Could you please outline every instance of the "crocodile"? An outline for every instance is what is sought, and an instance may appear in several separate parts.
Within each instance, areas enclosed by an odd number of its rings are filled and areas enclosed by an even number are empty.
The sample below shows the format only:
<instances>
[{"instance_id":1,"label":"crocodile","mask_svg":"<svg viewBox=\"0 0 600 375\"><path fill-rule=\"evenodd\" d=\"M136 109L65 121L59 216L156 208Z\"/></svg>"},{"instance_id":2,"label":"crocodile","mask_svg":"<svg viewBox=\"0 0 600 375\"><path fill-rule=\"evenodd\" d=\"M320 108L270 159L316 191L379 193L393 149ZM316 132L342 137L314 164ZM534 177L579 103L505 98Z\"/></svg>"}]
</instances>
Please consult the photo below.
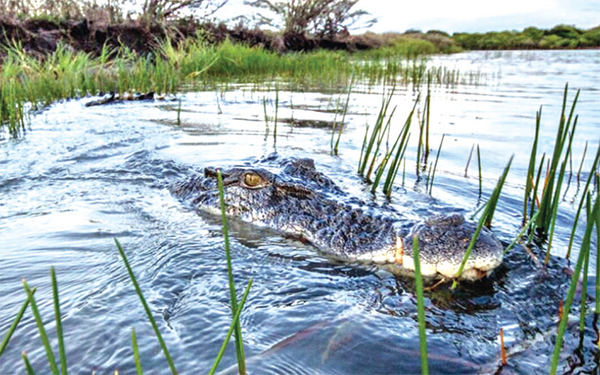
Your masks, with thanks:
<instances>
[{"instance_id":1,"label":"crocodile","mask_svg":"<svg viewBox=\"0 0 600 375\"><path fill-rule=\"evenodd\" d=\"M223 179L226 214L246 222L271 228L309 242L323 253L331 257L347 261L376 263L391 266L411 275L414 271L413 240L417 235L419 242L421 275L431 279L448 279L455 278L471 238L477 226L459 214L437 215L416 222L406 219L392 206L363 201L346 193L328 177L316 169L314 161L308 158L282 158L271 156L257 162L220 170ZM191 203L195 209L220 214L220 205L216 168L206 167L203 174L196 172L171 186L170 190L176 196ZM483 228L459 279L476 280L488 275L501 264L503 257L503 247L489 229Z\"/></svg>"}]
</instances>

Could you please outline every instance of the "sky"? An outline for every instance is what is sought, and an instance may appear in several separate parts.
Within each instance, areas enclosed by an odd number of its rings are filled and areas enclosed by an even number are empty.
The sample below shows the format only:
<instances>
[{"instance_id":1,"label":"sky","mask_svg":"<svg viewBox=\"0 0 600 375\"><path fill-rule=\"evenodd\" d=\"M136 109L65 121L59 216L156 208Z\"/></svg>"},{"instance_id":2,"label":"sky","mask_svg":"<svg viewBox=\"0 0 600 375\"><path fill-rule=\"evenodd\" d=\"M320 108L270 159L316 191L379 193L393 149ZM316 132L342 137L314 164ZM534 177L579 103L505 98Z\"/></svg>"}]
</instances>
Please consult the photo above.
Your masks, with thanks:
<instances>
[{"instance_id":1,"label":"sky","mask_svg":"<svg viewBox=\"0 0 600 375\"><path fill-rule=\"evenodd\" d=\"M586 29L600 25L600 0L507 0L495 1L473 0L423 0L419 1L383 0L362 0L358 2L357 7L365 10L378 19L377 23L368 30L375 32L385 32L389 31L402 32L411 29L426 31L434 29L449 32L479 32L513 30L521 30L529 26L547 29L559 24L575 25L580 28ZM243 0L229 0L228 4L215 15L219 18L228 18L243 14L247 15L255 10L243 4ZM367 30L356 30L352 33L363 32Z\"/></svg>"}]
</instances>

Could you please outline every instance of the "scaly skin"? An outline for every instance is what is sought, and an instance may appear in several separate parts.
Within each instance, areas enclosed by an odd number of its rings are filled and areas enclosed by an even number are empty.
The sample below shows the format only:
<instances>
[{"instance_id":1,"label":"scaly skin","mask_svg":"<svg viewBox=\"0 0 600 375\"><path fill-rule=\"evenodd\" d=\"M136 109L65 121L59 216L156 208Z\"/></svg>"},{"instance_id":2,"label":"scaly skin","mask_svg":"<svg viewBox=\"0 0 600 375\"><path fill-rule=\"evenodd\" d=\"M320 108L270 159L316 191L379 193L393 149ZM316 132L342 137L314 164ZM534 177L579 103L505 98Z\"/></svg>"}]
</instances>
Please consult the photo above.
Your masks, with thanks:
<instances>
[{"instance_id":1,"label":"scaly skin","mask_svg":"<svg viewBox=\"0 0 600 375\"><path fill-rule=\"evenodd\" d=\"M395 210L372 203L367 203L347 195L330 179L316 169L311 159L295 159L280 160L272 157L269 162L277 164L274 169L257 166L244 166L222 170L227 215L255 224L265 226L306 239L324 253L339 259L391 264L409 271L415 270L412 254L412 239L415 234L419 236L421 271L424 276L435 278L453 278L457 272L476 225L466 220L459 214L435 216L419 223L405 222ZM171 189L176 196L191 201L198 210L220 213L220 208L215 169L207 167L203 176L197 175L174 185ZM503 247L488 229L484 228L477 239L476 244L462 274L461 279L474 280L487 275L502 262Z\"/></svg>"}]
</instances>

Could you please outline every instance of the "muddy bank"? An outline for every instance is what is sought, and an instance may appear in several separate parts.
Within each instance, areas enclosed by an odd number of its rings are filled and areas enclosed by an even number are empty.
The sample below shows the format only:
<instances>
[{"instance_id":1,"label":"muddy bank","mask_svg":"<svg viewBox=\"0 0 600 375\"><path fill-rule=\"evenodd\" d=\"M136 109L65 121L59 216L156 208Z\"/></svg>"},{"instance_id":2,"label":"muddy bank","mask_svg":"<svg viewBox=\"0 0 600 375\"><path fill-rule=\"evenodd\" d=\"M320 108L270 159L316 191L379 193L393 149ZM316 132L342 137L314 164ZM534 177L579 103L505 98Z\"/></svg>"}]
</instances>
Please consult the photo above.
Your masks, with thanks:
<instances>
[{"instance_id":1,"label":"muddy bank","mask_svg":"<svg viewBox=\"0 0 600 375\"><path fill-rule=\"evenodd\" d=\"M54 21L43 19L33 19L22 21L10 19L0 19L0 45L11 45L16 42L27 52L42 57L55 51L60 44L77 51L83 51L97 57L105 44L115 53L119 48L126 47L140 55L155 51L168 38L175 46L188 38L196 38L199 34L210 43L219 43L229 38L232 42L262 47L266 49L282 53L290 51L307 51L319 48L351 51L375 48L381 45L379 41L362 36L342 35L326 38L317 38L299 34L289 34L279 35L263 31L259 29L229 28L225 25L203 24L182 21L168 25L144 25L138 22L110 25L95 22L84 19L77 21ZM3 47L0 56L7 54Z\"/></svg>"}]
</instances>

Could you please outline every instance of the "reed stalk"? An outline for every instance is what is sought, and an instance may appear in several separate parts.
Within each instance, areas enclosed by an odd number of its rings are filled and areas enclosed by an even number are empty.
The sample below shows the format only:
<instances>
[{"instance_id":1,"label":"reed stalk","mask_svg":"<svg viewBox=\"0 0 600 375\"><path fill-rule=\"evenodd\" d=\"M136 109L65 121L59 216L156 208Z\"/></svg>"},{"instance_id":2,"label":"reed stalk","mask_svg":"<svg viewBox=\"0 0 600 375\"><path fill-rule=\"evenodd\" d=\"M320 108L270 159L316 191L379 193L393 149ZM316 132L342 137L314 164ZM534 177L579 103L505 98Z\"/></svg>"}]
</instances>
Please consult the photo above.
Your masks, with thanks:
<instances>
[{"instance_id":1,"label":"reed stalk","mask_svg":"<svg viewBox=\"0 0 600 375\"><path fill-rule=\"evenodd\" d=\"M558 208L561 198L561 191L562 185L564 178L566 167L568 157L571 152L572 143L578 119L577 115L573 123L572 131L569 132L569 140L567 146L566 154L561 166L559 174L557 181L557 185L554 196L552 200L552 208L550 220L550 229L548 237L548 243L545 261L546 266L548 264L549 258L551 251L558 210Z\"/></svg>"},{"instance_id":2,"label":"reed stalk","mask_svg":"<svg viewBox=\"0 0 600 375\"><path fill-rule=\"evenodd\" d=\"M378 170L377 178L373 185L372 191L375 192L375 189L392 154L396 152L395 156L388 170L388 174L384 183L383 192L389 198L391 194L394 182L401 162L403 158L410 138L410 134L409 132L417 102L416 100L412 109L404 123L403 127L396 140L393 147L386 155Z\"/></svg>"},{"instance_id":3,"label":"reed stalk","mask_svg":"<svg viewBox=\"0 0 600 375\"><path fill-rule=\"evenodd\" d=\"M538 208L540 207L540 203L538 195L538 190L540 182L541 175L546 154L544 153L543 152L540 162L538 166L538 170L533 188L533 195L531 199L530 216L531 217L533 217L535 211L536 203ZM541 211L536 211L539 212Z\"/></svg>"},{"instance_id":4,"label":"reed stalk","mask_svg":"<svg viewBox=\"0 0 600 375\"><path fill-rule=\"evenodd\" d=\"M559 326L552 357L550 375L556 375L558 367L558 363L563 341L567 326L569 314L573 303L578 285L579 278L586 255L590 250L591 235L595 221L592 216L588 220L583 241L578 258L573 273L571 282L563 308L563 313L560 320ZM595 201L593 208L589 211L597 217L600 213L598 200Z\"/></svg>"},{"instance_id":5,"label":"reed stalk","mask_svg":"<svg viewBox=\"0 0 600 375\"><path fill-rule=\"evenodd\" d=\"M279 85L276 85L276 92L275 105L274 124L273 137L273 141L274 145L276 144L277 130L278 117L279 101Z\"/></svg>"},{"instance_id":6,"label":"reed stalk","mask_svg":"<svg viewBox=\"0 0 600 375\"><path fill-rule=\"evenodd\" d=\"M370 174L372 173L383 138L393 115L394 109L387 122L387 125L384 125L388 109L395 90L394 86L386 98L385 93L382 99L382 104L377 118L369 137L368 134L368 127L361 150L361 154L362 158L359 161L358 174L363 177L368 181L370 181ZM369 167L367 171L367 166Z\"/></svg>"},{"instance_id":7,"label":"reed stalk","mask_svg":"<svg viewBox=\"0 0 600 375\"><path fill-rule=\"evenodd\" d=\"M466 164L464 177L467 178L468 176L468 170L471 160L475 146L475 144L474 143L470 151L468 159Z\"/></svg>"},{"instance_id":8,"label":"reed stalk","mask_svg":"<svg viewBox=\"0 0 600 375\"><path fill-rule=\"evenodd\" d=\"M61 369L61 375L67 375L68 373L66 355L63 334L62 319L60 307L58 288L56 277L56 273L54 267L51 267L51 281L53 293L53 300L55 315L57 336L58 340L59 354Z\"/></svg>"},{"instance_id":9,"label":"reed stalk","mask_svg":"<svg viewBox=\"0 0 600 375\"><path fill-rule=\"evenodd\" d=\"M232 314L235 318L236 313L239 309L233 276L232 263L230 251L230 246L228 232L228 227L225 202L223 181L221 171L217 168L217 178L219 193L223 234L227 265L231 308ZM239 319L234 321L233 325L235 334L236 355L238 364L238 370L240 375L245 375L246 371L244 350L240 323Z\"/></svg>"},{"instance_id":10,"label":"reed stalk","mask_svg":"<svg viewBox=\"0 0 600 375\"><path fill-rule=\"evenodd\" d=\"M31 364L25 351L21 351L21 356L24 362L26 370L28 375L35 375L35 372Z\"/></svg>"},{"instance_id":11,"label":"reed stalk","mask_svg":"<svg viewBox=\"0 0 600 375\"><path fill-rule=\"evenodd\" d=\"M576 121L572 123L573 114L579 97L580 91L578 90L573 101L567 118L566 114L568 91L568 85L565 85L561 115L557 132L553 154L550 163L546 178L547 183L543 191L540 206L541 213L538 217L537 227L547 233L554 216L554 206L560 199L560 191L555 186L555 184L560 187L566 166L566 162L561 164L560 160L567 142L567 138L572 139L575 131ZM563 159L567 159L571 143L570 141ZM561 171L557 171L560 163ZM557 172L559 172L559 180L557 180ZM572 136L568 137L569 133Z\"/></svg>"},{"instance_id":12,"label":"reed stalk","mask_svg":"<svg viewBox=\"0 0 600 375\"><path fill-rule=\"evenodd\" d=\"M265 137L265 141L269 134L269 119L267 113L267 102L266 97L263 97L263 105L264 117L266 129Z\"/></svg>"},{"instance_id":13,"label":"reed stalk","mask_svg":"<svg viewBox=\"0 0 600 375\"><path fill-rule=\"evenodd\" d=\"M429 84L428 83L428 88L424 106L423 111L423 116L420 123L419 128L419 136L417 154L417 176L419 175L422 164L426 167L429 153L429 135L430 113L430 102L431 96Z\"/></svg>"},{"instance_id":14,"label":"reed stalk","mask_svg":"<svg viewBox=\"0 0 600 375\"><path fill-rule=\"evenodd\" d=\"M239 323L239 319L250 290L253 283L253 279L250 279L241 300L239 304L238 309L235 313L232 319L232 323L226 335L226 337L220 349L213 365L208 375L213 375L216 371L224 354L226 347L227 347L235 328ZM239 368L239 362L238 365Z\"/></svg>"},{"instance_id":15,"label":"reed stalk","mask_svg":"<svg viewBox=\"0 0 600 375\"><path fill-rule=\"evenodd\" d=\"M440 154L445 136L443 133L440 143L437 153L435 162L433 168L432 172L431 179L429 182L429 193L431 196L432 192L434 179Z\"/></svg>"},{"instance_id":16,"label":"reed stalk","mask_svg":"<svg viewBox=\"0 0 600 375\"><path fill-rule=\"evenodd\" d=\"M599 164L600 160L600 144L599 144L590 172L582 193L582 198L580 201L576 214L574 218L574 223L572 228L567 252L565 258L569 259L573 243L575 236L575 232L577 228L579 219L583 206L585 200L584 198L588 192L591 181L593 180L595 171Z\"/></svg>"},{"instance_id":17,"label":"reed stalk","mask_svg":"<svg viewBox=\"0 0 600 375\"><path fill-rule=\"evenodd\" d=\"M143 375L143 371L141 363L138 345L137 340L136 333L134 328L132 328L131 337L132 341L132 345L134 356L134 362L136 367L136 371L137 375Z\"/></svg>"},{"instance_id":18,"label":"reed stalk","mask_svg":"<svg viewBox=\"0 0 600 375\"><path fill-rule=\"evenodd\" d=\"M29 286L25 279L23 279L22 282L26 293L30 302L30 306L36 322L42 343L44 347L50 368L53 375L59 375L59 371L56 362L48 337L46 333L41 315L39 311L33 295L32 291Z\"/></svg>"},{"instance_id":19,"label":"reed stalk","mask_svg":"<svg viewBox=\"0 0 600 375\"><path fill-rule=\"evenodd\" d=\"M583 154L581 160L580 165L578 169L577 175L577 179L578 183L580 181L580 177L583 166L585 159L587 151L588 145L588 141L586 141L585 144Z\"/></svg>"},{"instance_id":20,"label":"reed stalk","mask_svg":"<svg viewBox=\"0 0 600 375\"><path fill-rule=\"evenodd\" d=\"M600 315L600 277L597 276L600 275L600 215L598 214L594 216L595 220L596 232L596 246L597 244L596 254L597 258L596 259L595 297L595 313ZM600 202L600 189L598 189L596 196L596 202ZM599 339L599 346L600 344L600 337ZM598 175L595 176L598 178Z\"/></svg>"},{"instance_id":21,"label":"reed stalk","mask_svg":"<svg viewBox=\"0 0 600 375\"><path fill-rule=\"evenodd\" d=\"M9 328L7 334L0 345L0 359L5 350L8 345L13 334L21 320L26 310L30 303L30 299L28 296L23 303L13 322ZM37 288L33 287L31 290L32 297L37 289Z\"/></svg>"},{"instance_id":22,"label":"reed stalk","mask_svg":"<svg viewBox=\"0 0 600 375\"><path fill-rule=\"evenodd\" d=\"M146 313L165 356L171 371L173 375L177 375L178 374L171 356L168 350L160 332L157 324L153 316L148 304L145 299L136 278L130 265L128 261L124 251L119 241L115 237L114 241L126 267L131 280L133 285Z\"/></svg>"},{"instance_id":23,"label":"reed stalk","mask_svg":"<svg viewBox=\"0 0 600 375\"><path fill-rule=\"evenodd\" d=\"M413 236L413 251L415 271L415 280L417 296L417 308L418 318L419 338L420 350L421 372L424 375L429 374L428 359L427 342L425 320L424 294L423 281L420 266L420 259L418 235Z\"/></svg>"},{"instance_id":24,"label":"reed stalk","mask_svg":"<svg viewBox=\"0 0 600 375\"><path fill-rule=\"evenodd\" d=\"M468 259L475 245L477 239L484 225L489 222L490 224L499 198L513 159L514 155L509 160L509 161L497 183L497 184L490 197L481 216L475 231L471 239L456 275L451 288L453 291L458 285L458 280L461 276Z\"/></svg>"},{"instance_id":25,"label":"reed stalk","mask_svg":"<svg viewBox=\"0 0 600 375\"><path fill-rule=\"evenodd\" d=\"M346 101L343 110L341 123L339 124L339 128L338 135L336 141L334 146L333 144L333 153L334 155L338 155L338 149L342 133L349 104L350 97L352 84L353 82L353 76L348 86L347 93ZM337 123L334 123L334 131L335 129L335 124ZM337 117L337 113L336 111L336 115Z\"/></svg>"},{"instance_id":26,"label":"reed stalk","mask_svg":"<svg viewBox=\"0 0 600 375\"><path fill-rule=\"evenodd\" d=\"M589 267L590 249L589 249L583 253L585 253L584 257L583 274L581 284L580 310L579 329L580 333L583 334L585 327L585 319L587 308L587 295L588 277ZM595 221L589 210L591 206L591 195L588 195L588 203L586 207L587 219L591 221L595 225Z\"/></svg>"},{"instance_id":27,"label":"reed stalk","mask_svg":"<svg viewBox=\"0 0 600 375\"><path fill-rule=\"evenodd\" d=\"M522 229L521 230L509 245L505 248L504 253L505 256L517 243L522 237L525 233L525 232L529 230L529 231L533 230L533 227L538 214L540 214L538 210L531 218L528 222L524 224Z\"/></svg>"},{"instance_id":28,"label":"reed stalk","mask_svg":"<svg viewBox=\"0 0 600 375\"><path fill-rule=\"evenodd\" d=\"M524 199L523 214L523 223L527 222L527 212L528 200L531 194L533 187L533 178L535 170L536 158L539 139L539 135L541 120L542 109L540 106L540 110L536 114L536 123L534 140L531 151L530 155L528 171L526 181L525 195Z\"/></svg>"},{"instance_id":29,"label":"reed stalk","mask_svg":"<svg viewBox=\"0 0 600 375\"><path fill-rule=\"evenodd\" d=\"M479 197L481 197L482 191L482 167L480 149L479 144L477 144L477 153L478 169L478 173L479 193Z\"/></svg>"}]
</instances>

